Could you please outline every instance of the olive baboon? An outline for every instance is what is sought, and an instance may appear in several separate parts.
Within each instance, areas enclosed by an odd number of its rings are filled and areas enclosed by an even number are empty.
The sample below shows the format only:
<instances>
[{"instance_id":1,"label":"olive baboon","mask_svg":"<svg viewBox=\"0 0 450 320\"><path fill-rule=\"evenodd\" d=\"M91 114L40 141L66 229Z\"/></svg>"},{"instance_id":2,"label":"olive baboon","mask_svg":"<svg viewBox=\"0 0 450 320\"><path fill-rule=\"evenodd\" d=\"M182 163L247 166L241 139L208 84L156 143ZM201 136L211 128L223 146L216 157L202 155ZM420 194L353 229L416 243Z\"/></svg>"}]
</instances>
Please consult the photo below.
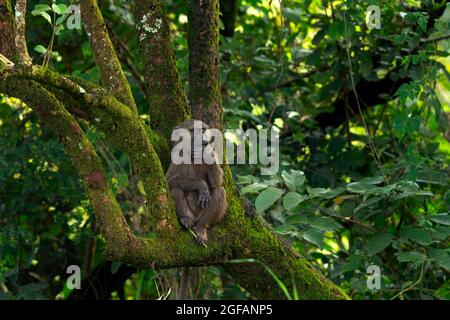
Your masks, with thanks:
<instances>
[{"instance_id":1,"label":"olive baboon","mask_svg":"<svg viewBox=\"0 0 450 320\"><path fill-rule=\"evenodd\" d=\"M174 129L185 129L189 131L191 139L191 153L190 162L178 164L171 163L166 175L170 191L175 202L176 210L177 214L182 225L186 228L192 227L197 237L197 243L201 244L207 241L207 232L210 227L217 222L225 215L227 208L227 202L225 190L222 186L223 178L223 172L217 161L211 164L204 163L202 155L209 142L205 131L210 127L199 120L187 120ZM201 142L201 153L194 145L194 135L202 133ZM193 160L202 158L201 164ZM201 130L194 130L194 125Z\"/></svg>"}]
</instances>

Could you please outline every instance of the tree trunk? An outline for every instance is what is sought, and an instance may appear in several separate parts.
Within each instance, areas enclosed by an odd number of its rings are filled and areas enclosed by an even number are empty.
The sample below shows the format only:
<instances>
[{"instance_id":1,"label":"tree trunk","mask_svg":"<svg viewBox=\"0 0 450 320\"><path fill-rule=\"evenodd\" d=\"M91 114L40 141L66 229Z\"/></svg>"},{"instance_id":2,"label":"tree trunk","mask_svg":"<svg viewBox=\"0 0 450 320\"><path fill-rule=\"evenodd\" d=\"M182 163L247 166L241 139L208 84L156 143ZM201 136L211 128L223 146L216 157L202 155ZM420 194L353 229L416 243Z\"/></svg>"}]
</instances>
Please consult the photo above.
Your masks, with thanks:
<instances>
[{"instance_id":1,"label":"tree trunk","mask_svg":"<svg viewBox=\"0 0 450 320\"><path fill-rule=\"evenodd\" d=\"M135 0L134 9L144 62L146 79L152 79L147 88L152 110L154 128L148 128L122 99L120 95L112 96L105 90L83 80L63 77L49 70L37 67L13 66L0 54L0 92L20 98L38 113L40 120L51 128L65 146L65 150L85 185L98 223L105 238L105 254L108 259L124 262L139 267L166 268L186 266L223 265L254 297L281 299L288 297L272 275L278 277L292 293L297 290L301 299L347 299L346 295L335 285L312 268L305 259L296 254L289 246L258 219L246 215L243 200L237 190L229 168L224 165L224 181L229 207L226 217L211 231L207 248L196 245L191 234L183 230L178 223L162 168L167 166L167 142L173 127L188 116L187 103L175 65L167 20L163 13L162 2L158 0ZM190 104L195 117L222 129L222 115L219 72L219 0L202 1L193 0L188 3L190 64ZM101 161L73 115L84 119L105 132L118 147L128 154L136 168L145 188L149 221L153 224L152 234L145 238L135 235L129 227L105 177ZM91 23L99 25L99 18Z\"/></svg>"}]
</instances>

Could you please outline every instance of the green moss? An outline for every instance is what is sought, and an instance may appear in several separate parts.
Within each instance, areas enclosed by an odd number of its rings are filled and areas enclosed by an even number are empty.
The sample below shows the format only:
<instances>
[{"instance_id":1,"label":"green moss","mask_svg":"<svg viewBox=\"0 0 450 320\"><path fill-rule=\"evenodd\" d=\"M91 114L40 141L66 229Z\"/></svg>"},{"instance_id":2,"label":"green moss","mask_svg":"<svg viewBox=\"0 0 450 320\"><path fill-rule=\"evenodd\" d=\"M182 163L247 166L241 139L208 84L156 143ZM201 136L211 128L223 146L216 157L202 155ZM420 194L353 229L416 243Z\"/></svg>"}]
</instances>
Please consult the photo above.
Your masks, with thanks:
<instances>
[{"instance_id":1,"label":"green moss","mask_svg":"<svg viewBox=\"0 0 450 320\"><path fill-rule=\"evenodd\" d=\"M0 3L0 53L6 56L7 58L16 63L19 61L18 57L19 57L15 43L15 36L14 32L15 26L15 22L14 15L11 2L10 0L5 0Z\"/></svg>"},{"instance_id":2,"label":"green moss","mask_svg":"<svg viewBox=\"0 0 450 320\"><path fill-rule=\"evenodd\" d=\"M193 0L195 1L187 1L189 25L188 32L189 54L189 100L192 112L193 118L200 119L212 126L220 129L222 125L222 115L220 85L219 58L219 0L203 1Z\"/></svg>"},{"instance_id":3,"label":"green moss","mask_svg":"<svg viewBox=\"0 0 450 320\"><path fill-rule=\"evenodd\" d=\"M125 106L103 92L81 92L78 84L43 70L36 69L30 74L20 68L15 71L18 75L0 79L0 91L20 98L36 110L41 120L48 125L61 139L78 172L87 186L90 199L106 240L108 257L142 267L166 268L187 265L204 265L219 264L229 259L254 258L270 268L292 290L292 280L297 284L301 299L343 299L348 298L342 291L317 272L302 258L297 255L257 219L245 216L240 197L236 192L229 167L224 167L224 182L229 202L228 215L211 232L207 248L196 245L191 234L182 230L177 222L171 199L163 206L167 209L161 209L161 204L152 204L156 238L139 238L132 234L106 181L103 177L101 164L94 150L74 119L54 96L34 81L20 79L19 75L35 78L43 83L50 83L78 99L93 121L98 118L112 139L129 154L138 168L145 182L146 192L152 195L148 199L159 199L152 196L168 194L161 164L149 139L149 134L140 120ZM232 274L235 279L257 297L264 298L284 299L284 295L272 277L262 275L266 272L259 264L248 264L230 265L224 265Z\"/></svg>"},{"instance_id":4,"label":"green moss","mask_svg":"<svg viewBox=\"0 0 450 320\"><path fill-rule=\"evenodd\" d=\"M190 112L187 104L187 100L178 73L170 35L170 30L168 21L164 11L163 1L159 0L137 0L133 2L133 12L136 23L136 29L139 40L139 45L144 67L144 75L147 85L146 89L149 102L151 127L169 141L174 127L183 121L189 118Z\"/></svg>"},{"instance_id":5,"label":"green moss","mask_svg":"<svg viewBox=\"0 0 450 320\"><path fill-rule=\"evenodd\" d=\"M84 13L82 17L94 54L95 59L100 71L100 76L104 87L111 91L116 98L130 108L133 113L137 114L137 108L131 90L130 86L123 72L120 62L110 39L101 13L96 1L90 0L80 0L81 11Z\"/></svg>"}]
</instances>

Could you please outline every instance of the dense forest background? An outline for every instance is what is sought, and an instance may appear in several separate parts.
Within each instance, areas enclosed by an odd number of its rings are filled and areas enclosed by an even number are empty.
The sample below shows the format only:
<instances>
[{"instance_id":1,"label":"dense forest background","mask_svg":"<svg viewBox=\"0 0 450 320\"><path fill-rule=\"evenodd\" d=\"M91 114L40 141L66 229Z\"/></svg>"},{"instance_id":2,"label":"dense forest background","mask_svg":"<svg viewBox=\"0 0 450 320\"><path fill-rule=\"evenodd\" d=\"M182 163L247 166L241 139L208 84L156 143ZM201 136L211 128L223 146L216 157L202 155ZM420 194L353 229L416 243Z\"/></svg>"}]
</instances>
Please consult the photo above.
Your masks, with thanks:
<instances>
[{"instance_id":1,"label":"dense forest background","mask_svg":"<svg viewBox=\"0 0 450 320\"><path fill-rule=\"evenodd\" d=\"M231 169L240 192L254 204L257 218L272 228L315 268L353 299L449 299L450 165L450 4L436 0L413 1L232 0L221 1L220 70L224 128L277 128L280 133L280 169L277 175L261 177L258 165L232 165ZM103 255L104 239L93 216L92 208L78 176L55 135L38 121L35 113L20 100L3 95L0 103L0 299L177 299L181 268L164 269L138 268L116 261L107 261ZM34 64L101 84L98 66L85 30L65 28L64 8L76 2L58 0L52 1L27 1L26 34L28 50ZM98 2L113 44L134 96L141 120L148 124L150 120L143 66L130 1L103 0ZM127 155L110 142L108 135L80 120L80 125L100 156L113 191L130 223L141 226L145 191ZM254 299L222 266L191 267L188 297L194 299ZM189 67L186 5L184 1L164 0L181 82L188 92ZM83 272L82 290L70 290L66 283L66 267L79 264ZM373 3L381 8L381 29L368 29L366 22L366 8ZM371 290L367 285L369 266L379 266L381 273L381 288ZM297 298L296 284L277 281L287 298ZM263 277L280 277L269 269Z\"/></svg>"}]
</instances>

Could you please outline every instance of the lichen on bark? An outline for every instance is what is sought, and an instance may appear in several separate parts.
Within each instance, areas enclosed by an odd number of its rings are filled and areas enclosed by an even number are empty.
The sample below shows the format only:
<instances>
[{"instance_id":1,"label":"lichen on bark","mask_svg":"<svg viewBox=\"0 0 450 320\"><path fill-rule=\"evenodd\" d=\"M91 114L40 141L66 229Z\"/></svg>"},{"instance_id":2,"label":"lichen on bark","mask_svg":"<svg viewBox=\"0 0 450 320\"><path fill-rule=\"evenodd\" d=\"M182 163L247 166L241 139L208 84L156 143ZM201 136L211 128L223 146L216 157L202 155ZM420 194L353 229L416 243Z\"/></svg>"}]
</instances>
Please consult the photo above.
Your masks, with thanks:
<instances>
[{"instance_id":1,"label":"lichen on bark","mask_svg":"<svg viewBox=\"0 0 450 320\"><path fill-rule=\"evenodd\" d=\"M133 0L133 13L135 20L137 34L144 67L144 75L149 106L151 127L157 132L169 140L172 133L172 129L181 122L189 118L189 110L186 97L178 73L174 54L171 41L169 23L161 0Z\"/></svg>"}]
</instances>

